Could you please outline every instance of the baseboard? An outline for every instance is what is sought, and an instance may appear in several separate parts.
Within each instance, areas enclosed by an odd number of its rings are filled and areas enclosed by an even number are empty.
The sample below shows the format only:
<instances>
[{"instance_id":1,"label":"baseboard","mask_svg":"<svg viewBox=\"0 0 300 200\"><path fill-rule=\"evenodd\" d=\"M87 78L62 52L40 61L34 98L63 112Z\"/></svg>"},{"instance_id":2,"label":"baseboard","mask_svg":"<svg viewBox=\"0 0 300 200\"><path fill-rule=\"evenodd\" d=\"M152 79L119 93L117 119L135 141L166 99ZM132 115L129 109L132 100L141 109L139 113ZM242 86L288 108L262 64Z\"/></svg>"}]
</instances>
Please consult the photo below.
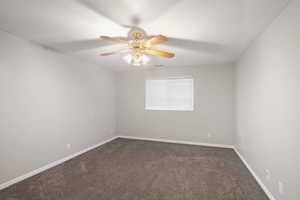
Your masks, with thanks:
<instances>
[{"instance_id":1,"label":"baseboard","mask_svg":"<svg viewBox=\"0 0 300 200\"><path fill-rule=\"evenodd\" d=\"M260 186L269 198L271 200L276 200L276 199L266 186L264 184L252 168L242 155L235 146L234 149L237 154L242 161L253 176L256 180Z\"/></svg>"},{"instance_id":2,"label":"baseboard","mask_svg":"<svg viewBox=\"0 0 300 200\"><path fill-rule=\"evenodd\" d=\"M78 152L63 158L59 160L53 162L42 167L25 174L11 180L4 183L0 184L0 190L1 190L19 182L20 182L28 178L38 174L49 169L58 165L62 163L80 155L98 147L115 139L119 137L113 137L109 139L94 145Z\"/></svg>"},{"instance_id":3,"label":"baseboard","mask_svg":"<svg viewBox=\"0 0 300 200\"><path fill-rule=\"evenodd\" d=\"M210 147L227 148L234 149L234 146L232 145L215 144L207 143L191 142L187 141L169 140L163 139L145 138L141 137L125 136L124 136L117 136L120 138L130 139L141 140L152 141L168 143L183 144L193 145L204 146Z\"/></svg>"}]
</instances>

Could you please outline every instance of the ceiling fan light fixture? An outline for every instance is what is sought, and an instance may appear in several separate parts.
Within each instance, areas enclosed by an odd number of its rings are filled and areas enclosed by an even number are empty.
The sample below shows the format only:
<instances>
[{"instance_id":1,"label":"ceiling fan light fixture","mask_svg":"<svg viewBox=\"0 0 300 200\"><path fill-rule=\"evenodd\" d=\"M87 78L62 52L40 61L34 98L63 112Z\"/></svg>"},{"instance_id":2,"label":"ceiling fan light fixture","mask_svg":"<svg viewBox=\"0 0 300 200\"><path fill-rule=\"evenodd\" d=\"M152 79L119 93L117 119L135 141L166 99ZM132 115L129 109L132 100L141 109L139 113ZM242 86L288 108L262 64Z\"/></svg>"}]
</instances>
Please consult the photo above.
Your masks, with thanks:
<instances>
[{"instance_id":1,"label":"ceiling fan light fixture","mask_svg":"<svg viewBox=\"0 0 300 200\"><path fill-rule=\"evenodd\" d=\"M128 54L124 56L123 59L129 64L136 66L140 66L146 64L148 61L149 63L150 58L147 56L143 54L142 54L138 56L132 55L133 54Z\"/></svg>"}]
</instances>

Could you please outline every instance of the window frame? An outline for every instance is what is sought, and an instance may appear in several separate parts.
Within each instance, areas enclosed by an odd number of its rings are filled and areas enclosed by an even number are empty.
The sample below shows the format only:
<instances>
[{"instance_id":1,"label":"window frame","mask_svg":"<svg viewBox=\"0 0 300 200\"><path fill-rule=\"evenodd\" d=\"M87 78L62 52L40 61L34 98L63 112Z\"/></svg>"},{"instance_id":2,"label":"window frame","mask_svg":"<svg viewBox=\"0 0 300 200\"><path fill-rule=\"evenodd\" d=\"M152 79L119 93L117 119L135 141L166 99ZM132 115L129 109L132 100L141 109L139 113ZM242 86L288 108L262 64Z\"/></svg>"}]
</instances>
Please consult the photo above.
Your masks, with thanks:
<instances>
[{"instance_id":1,"label":"window frame","mask_svg":"<svg viewBox=\"0 0 300 200\"><path fill-rule=\"evenodd\" d=\"M191 76L173 76L171 77L167 77L151 78L147 78L144 82L144 86L145 90L144 95L144 110L147 111L163 111L170 112L168 111L175 112L192 112L195 110L195 106L194 102L195 94L194 88L195 88L194 84L195 82L194 78ZM192 100L191 98L192 102L191 109L177 109L159 108L147 108L147 81L156 80L173 80L176 79L191 79L192 81L192 89L191 87Z\"/></svg>"}]
</instances>

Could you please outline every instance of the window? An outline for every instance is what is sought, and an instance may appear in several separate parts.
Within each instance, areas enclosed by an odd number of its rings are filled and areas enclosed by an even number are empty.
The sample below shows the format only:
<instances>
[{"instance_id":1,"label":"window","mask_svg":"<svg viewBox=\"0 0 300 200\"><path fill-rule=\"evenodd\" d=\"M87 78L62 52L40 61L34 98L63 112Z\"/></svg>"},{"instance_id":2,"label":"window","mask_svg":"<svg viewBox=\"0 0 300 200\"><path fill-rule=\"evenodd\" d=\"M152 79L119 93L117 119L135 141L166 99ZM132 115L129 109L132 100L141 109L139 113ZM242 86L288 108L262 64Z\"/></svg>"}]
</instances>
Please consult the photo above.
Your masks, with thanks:
<instances>
[{"instance_id":1,"label":"window","mask_svg":"<svg viewBox=\"0 0 300 200\"><path fill-rule=\"evenodd\" d=\"M170 79L158 80L146 80L146 89L145 110L162 110L185 111L193 111L193 78L168 78Z\"/></svg>"}]
</instances>

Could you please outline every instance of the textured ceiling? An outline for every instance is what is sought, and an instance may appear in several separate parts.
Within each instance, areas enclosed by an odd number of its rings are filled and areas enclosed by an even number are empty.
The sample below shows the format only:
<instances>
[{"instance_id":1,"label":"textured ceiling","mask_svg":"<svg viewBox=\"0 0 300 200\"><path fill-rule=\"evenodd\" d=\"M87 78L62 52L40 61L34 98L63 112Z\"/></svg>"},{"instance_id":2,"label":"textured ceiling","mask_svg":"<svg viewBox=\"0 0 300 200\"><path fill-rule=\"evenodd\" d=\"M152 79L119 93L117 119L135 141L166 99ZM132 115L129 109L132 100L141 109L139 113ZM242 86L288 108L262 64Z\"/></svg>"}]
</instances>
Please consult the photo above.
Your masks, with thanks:
<instances>
[{"instance_id":1,"label":"textured ceiling","mask_svg":"<svg viewBox=\"0 0 300 200\"><path fill-rule=\"evenodd\" d=\"M176 53L176 58L170 59L152 57L148 65L180 66L235 62L251 42L282 11L289 0L162 0L158 1L150 0L53 0L49 1L43 0L0 0L0 29L7 31L22 38L35 42L66 54L74 55L112 70L125 70L133 67L126 64L122 58L124 54L107 57L102 57L98 54L111 50L118 49L122 46L99 40L99 35L126 37L129 29L125 26L136 25L146 30L148 35L162 34L172 39L165 44L156 48Z\"/></svg>"}]
</instances>

